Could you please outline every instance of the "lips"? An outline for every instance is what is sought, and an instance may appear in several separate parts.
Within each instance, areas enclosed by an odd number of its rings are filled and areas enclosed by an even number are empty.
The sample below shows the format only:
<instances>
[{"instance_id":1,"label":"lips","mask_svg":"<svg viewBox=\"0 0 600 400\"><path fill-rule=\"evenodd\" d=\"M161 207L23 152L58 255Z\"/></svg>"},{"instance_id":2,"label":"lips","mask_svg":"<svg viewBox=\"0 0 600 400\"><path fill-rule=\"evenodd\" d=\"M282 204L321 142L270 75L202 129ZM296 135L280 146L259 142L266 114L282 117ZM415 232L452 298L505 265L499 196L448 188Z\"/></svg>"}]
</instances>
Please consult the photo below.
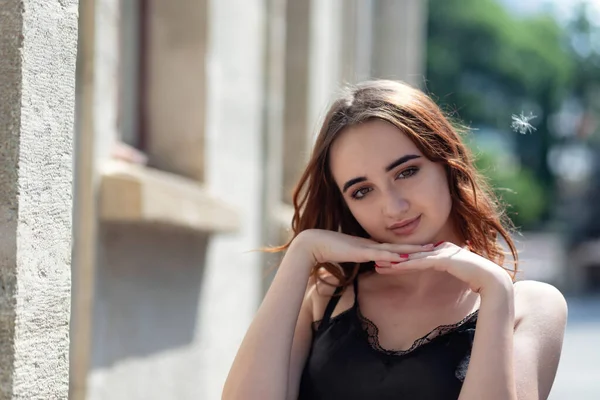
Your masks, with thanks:
<instances>
[{"instance_id":1,"label":"lips","mask_svg":"<svg viewBox=\"0 0 600 400\"><path fill-rule=\"evenodd\" d=\"M411 234L417 228L419 224L421 219L421 215L410 219L400 221L390 226L388 229L392 231L394 234L403 236Z\"/></svg>"}]
</instances>

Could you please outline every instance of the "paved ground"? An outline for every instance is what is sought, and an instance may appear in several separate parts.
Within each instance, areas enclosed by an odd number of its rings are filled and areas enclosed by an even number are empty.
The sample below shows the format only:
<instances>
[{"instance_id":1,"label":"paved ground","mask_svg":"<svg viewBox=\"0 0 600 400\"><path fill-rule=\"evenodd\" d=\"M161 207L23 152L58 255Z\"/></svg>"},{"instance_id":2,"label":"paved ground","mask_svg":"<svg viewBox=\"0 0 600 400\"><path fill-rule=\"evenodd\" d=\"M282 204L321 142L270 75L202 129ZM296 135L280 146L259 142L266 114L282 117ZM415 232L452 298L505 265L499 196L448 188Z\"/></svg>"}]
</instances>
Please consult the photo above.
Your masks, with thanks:
<instances>
[{"instance_id":1,"label":"paved ground","mask_svg":"<svg viewBox=\"0 0 600 400\"><path fill-rule=\"evenodd\" d=\"M564 344L562 357L555 383L549 399L554 400L600 400L600 295L593 298L571 298L567 299L569 306L569 320Z\"/></svg>"}]
</instances>

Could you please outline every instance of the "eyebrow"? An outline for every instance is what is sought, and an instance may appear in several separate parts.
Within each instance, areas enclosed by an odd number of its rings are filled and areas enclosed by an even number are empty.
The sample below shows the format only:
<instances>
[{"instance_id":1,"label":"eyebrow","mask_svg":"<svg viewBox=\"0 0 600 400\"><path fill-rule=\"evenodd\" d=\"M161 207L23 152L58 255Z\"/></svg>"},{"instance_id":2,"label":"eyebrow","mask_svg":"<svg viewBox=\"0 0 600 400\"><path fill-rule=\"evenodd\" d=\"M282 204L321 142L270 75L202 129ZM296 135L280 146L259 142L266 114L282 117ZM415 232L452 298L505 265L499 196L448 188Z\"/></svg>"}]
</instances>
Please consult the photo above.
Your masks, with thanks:
<instances>
[{"instance_id":1,"label":"eyebrow","mask_svg":"<svg viewBox=\"0 0 600 400\"><path fill-rule=\"evenodd\" d=\"M389 172L399 166L411 160L421 158L421 155L412 154L408 154L410 155L405 155L392 162L387 166L386 166L384 171ZM356 184L367 180L368 179L364 176L353 178L349 180L344 184L342 192L344 193L352 186Z\"/></svg>"},{"instance_id":2,"label":"eyebrow","mask_svg":"<svg viewBox=\"0 0 600 400\"><path fill-rule=\"evenodd\" d=\"M410 154L401 157L389 164L385 169L386 172L389 172L399 166L411 160L421 158L421 156L414 154Z\"/></svg>"}]
</instances>

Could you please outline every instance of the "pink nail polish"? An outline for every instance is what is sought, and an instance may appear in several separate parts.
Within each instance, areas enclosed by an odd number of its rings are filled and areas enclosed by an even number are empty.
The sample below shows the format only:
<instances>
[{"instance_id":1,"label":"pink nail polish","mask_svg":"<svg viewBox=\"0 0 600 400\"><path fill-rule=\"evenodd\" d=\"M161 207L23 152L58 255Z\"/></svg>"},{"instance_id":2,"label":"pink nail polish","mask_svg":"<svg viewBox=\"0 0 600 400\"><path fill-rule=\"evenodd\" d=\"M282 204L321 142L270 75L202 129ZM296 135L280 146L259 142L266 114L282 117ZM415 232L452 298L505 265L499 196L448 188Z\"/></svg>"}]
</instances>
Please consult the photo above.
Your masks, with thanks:
<instances>
[{"instance_id":1,"label":"pink nail polish","mask_svg":"<svg viewBox=\"0 0 600 400\"><path fill-rule=\"evenodd\" d=\"M436 247L444 243L444 241L441 241L435 244L434 243L434 247Z\"/></svg>"},{"instance_id":2,"label":"pink nail polish","mask_svg":"<svg viewBox=\"0 0 600 400\"><path fill-rule=\"evenodd\" d=\"M407 259L409 258L409 255L407 254L400 254L398 255L402 258Z\"/></svg>"}]
</instances>

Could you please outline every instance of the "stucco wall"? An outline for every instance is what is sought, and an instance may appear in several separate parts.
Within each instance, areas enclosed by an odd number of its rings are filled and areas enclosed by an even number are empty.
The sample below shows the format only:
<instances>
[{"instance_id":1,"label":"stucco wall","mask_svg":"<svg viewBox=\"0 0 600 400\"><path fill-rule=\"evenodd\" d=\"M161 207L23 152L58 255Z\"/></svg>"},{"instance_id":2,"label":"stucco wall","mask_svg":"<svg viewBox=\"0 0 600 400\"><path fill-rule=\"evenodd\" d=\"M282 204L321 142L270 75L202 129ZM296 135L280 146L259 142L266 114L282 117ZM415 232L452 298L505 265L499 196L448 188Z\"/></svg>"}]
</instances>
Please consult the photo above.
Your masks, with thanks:
<instances>
[{"instance_id":1,"label":"stucco wall","mask_svg":"<svg viewBox=\"0 0 600 400\"><path fill-rule=\"evenodd\" d=\"M0 16L0 135L0 318L0 399L66 399L68 388L68 363L69 333L72 181L72 140L74 119L75 69L77 34L77 1L72 0L3 1Z\"/></svg>"}]
</instances>

